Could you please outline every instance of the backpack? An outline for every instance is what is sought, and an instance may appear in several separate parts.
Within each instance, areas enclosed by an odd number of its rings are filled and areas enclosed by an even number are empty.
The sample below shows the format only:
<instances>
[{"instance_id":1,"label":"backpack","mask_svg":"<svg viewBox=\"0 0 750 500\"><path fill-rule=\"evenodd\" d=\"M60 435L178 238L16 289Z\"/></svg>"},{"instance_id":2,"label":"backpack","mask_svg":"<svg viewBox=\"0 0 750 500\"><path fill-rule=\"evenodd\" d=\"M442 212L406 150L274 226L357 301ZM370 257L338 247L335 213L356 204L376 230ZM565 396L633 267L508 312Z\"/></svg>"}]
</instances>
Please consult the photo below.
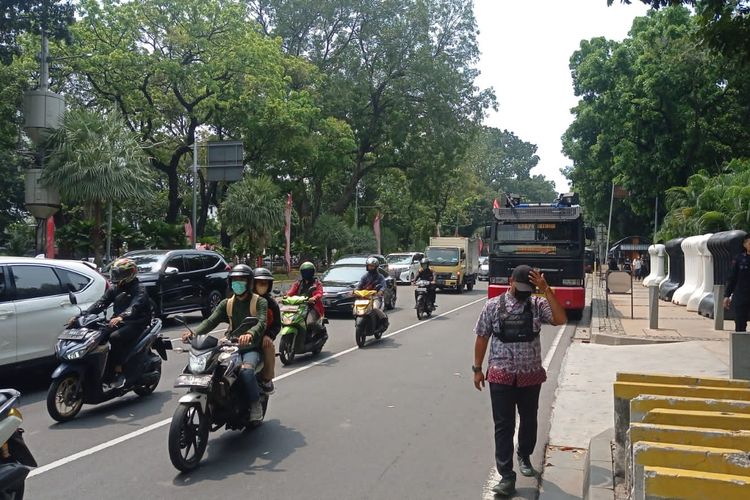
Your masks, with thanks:
<instances>
[{"instance_id":1,"label":"backpack","mask_svg":"<svg viewBox=\"0 0 750 500\"><path fill-rule=\"evenodd\" d=\"M530 342L537 338L540 332L534 330L534 320L535 316L532 310L532 303L531 298L526 300L523 311L519 314L512 314L507 312L505 294L502 294L499 299L500 311L500 319L503 323L498 322L493 329L493 335L498 338L501 342L507 343Z\"/></svg>"},{"instance_id":2,"label":"backpack","mask_svg":"<svg viewBox=\"0 0 750 500\"><path fill-rule=\"evenodd\" d=\"M226 310L229 326L229 332L235 331L234 330L232 318L232 314L234 302L236 296L233 296L227 301ZM257 307L258 295L254 293L251 297L250 306L250 312L251 316L257 316Z\"/></svg>"}]
</instances>

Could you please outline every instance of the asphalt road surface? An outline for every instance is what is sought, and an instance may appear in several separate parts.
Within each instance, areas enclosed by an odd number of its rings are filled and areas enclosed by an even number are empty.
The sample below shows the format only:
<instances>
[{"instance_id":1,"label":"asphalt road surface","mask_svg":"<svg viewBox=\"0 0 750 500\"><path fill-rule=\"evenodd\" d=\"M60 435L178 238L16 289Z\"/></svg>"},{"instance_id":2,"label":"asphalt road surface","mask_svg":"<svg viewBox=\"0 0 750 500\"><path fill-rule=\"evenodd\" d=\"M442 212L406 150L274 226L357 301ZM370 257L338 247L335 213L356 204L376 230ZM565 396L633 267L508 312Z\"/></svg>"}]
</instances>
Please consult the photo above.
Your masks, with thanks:
<instances>
[{"instance_id":1,"label":"asphalt road surface","mask_svg":"<svg viewBox=\"0 0 750 500\"><path fill-rule=\"evenodd\" d=\"M40 465L27 480L27 499L63 498L92 499L148 498L377 499L468 499L493 498L487 489L493 485L494 449L488 389L480 393L472 387L473 328L486 296L485 284L464 295L438 293L436 317L419 322L414 311L412 287L400 287L397 309L389 312L391 326L382 341L371 340L363 350L355 347L352 318L332 318L329 325L329 341L316 359L304 355L288 368L277 361L276 392L271 398L265 424L251 432L223 431L212 433L201 466L191 474L179 474L170 463L166 446L169 423L183 389L172 389L172 383L187 361L187 354L170 352L158 389L144 399L133 394L98 406L86 406L74 421L58 425L46 414L46 377L22 381L25 438ZM545 364L549 367L549 380L541 391L539 439L534 461L540 467L559 364L575 325L564 328L545 326L542 332ZM537 480L518 477L519 498L537 498ZM168 320L163 330L174 339L182 329Z\"/></svg>"}]
</instances>

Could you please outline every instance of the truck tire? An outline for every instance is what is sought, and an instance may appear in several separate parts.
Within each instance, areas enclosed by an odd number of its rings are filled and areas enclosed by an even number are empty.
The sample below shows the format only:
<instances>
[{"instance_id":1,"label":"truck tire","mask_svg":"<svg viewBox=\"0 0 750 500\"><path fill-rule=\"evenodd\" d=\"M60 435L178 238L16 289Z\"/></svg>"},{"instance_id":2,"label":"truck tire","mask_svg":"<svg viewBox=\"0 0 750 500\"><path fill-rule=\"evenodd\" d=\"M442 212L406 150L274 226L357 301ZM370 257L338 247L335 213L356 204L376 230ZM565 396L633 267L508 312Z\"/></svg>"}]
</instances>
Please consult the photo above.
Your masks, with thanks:
<instances>
[{"instance_id":1,"label":"truck tire","mask_svg":"<svg viewBox=\"0 0 750 500\"><path fill-rule=\"evenodd\" d=\"M464 283L460 283L456 285L456 290L458 294L462 294L463 292L464 287Z\"/></svg>"}]
</instances>

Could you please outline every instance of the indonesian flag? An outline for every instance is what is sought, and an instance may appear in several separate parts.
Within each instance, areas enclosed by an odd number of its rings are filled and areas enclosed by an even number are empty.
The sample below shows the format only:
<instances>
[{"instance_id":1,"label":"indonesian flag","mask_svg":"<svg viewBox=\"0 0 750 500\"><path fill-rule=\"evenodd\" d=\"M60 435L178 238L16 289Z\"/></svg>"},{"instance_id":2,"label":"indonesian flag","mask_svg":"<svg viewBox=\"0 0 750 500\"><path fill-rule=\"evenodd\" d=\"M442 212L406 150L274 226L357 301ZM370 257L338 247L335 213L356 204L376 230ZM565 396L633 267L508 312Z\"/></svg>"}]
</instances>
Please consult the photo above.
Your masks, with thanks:
<instances>
[{"instance_id":1,"label":"indonesian flag","mask_svg":"<svg viewBox=\"0 0 750 500\"><path fill-rule=\"evenodd\" d=\"M381 227L382 215L378 210L374 219L373 224L373 229L375 236L377 244L377 253L381 255Z\"/></svg>"},{"instance_id":2,"label":"indonesian flag","mask_svg":"<svg viewBox=\"0 0 750 500\"><path fill-rule=\"evenodd\" d=\"M49 217L46 222L46 232L47 236L46 241L47 248L46 249L46 257L52 259L55 257L55 223L53 217Z\"/></svg>"},{"instance_id":3,"label":"indonesian flag","mask_svg":"<svg viewBox=\"0 0 750 500\"><path fill-rule=\"evenodd\" d=\"M290 250L291 238L291 222L292 200L292 194L288 192L287 196L287 200L285 210L285 237L286 241L285 252L285 258L287 270L287 273L291 272L291 254Z\"/></svg>"},{"instance_id":4,"label":"indonesian flag","mask_svg":"<svg viewBox=\"0 0 750 500\"><path fill-rule=\"evenodd\" d=\"M499 209L500 207L500 205L497 199L495 198L493 202L493 209Z\"/></svg>"}]
</instances>

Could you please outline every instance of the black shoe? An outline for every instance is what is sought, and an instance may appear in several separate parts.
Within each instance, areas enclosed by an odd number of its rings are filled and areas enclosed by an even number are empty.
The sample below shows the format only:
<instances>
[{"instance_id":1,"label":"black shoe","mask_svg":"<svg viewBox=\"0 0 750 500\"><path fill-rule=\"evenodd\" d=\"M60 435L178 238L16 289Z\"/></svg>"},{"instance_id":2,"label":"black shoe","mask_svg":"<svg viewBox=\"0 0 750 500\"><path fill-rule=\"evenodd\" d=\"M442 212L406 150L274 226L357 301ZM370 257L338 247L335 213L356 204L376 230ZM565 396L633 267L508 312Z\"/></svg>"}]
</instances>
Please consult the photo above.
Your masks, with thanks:
<instances>
[{"instance_id":1,"label":"black shoe","mask_svg":"<svg viewBox=\"0 0 750 500\"><path fill-rule=\"evenodd\" d=\"M515 477L503 477L499 483L492 488L492 490L496 495L508 497L512 495L516 491L515 486Z\"/></svg>"},{"instance_id":2,"label":"black shoe","mask_svg":"<svg viewBox=\"0 0 750 500\"><path fill-rule=\"evenodd\" d=\"M263 392L268 395L270 395L274 393L275 392L275 388L273 382L274 381L268 381L266 382L261 382L260 387Z\"/></svg>"},{"instance_id":3,"label":"black shoe","mask_svg":"<svg viewBox=\"0 0 750 500\"><path fill-rule=\"evenodd\" d=\"M519 471L523 476L528 477L534 477L537 473L533 467L530 461L530 457L522 457L521 455L517 455L519 467Z\"/></svg>"}]
</instances>

